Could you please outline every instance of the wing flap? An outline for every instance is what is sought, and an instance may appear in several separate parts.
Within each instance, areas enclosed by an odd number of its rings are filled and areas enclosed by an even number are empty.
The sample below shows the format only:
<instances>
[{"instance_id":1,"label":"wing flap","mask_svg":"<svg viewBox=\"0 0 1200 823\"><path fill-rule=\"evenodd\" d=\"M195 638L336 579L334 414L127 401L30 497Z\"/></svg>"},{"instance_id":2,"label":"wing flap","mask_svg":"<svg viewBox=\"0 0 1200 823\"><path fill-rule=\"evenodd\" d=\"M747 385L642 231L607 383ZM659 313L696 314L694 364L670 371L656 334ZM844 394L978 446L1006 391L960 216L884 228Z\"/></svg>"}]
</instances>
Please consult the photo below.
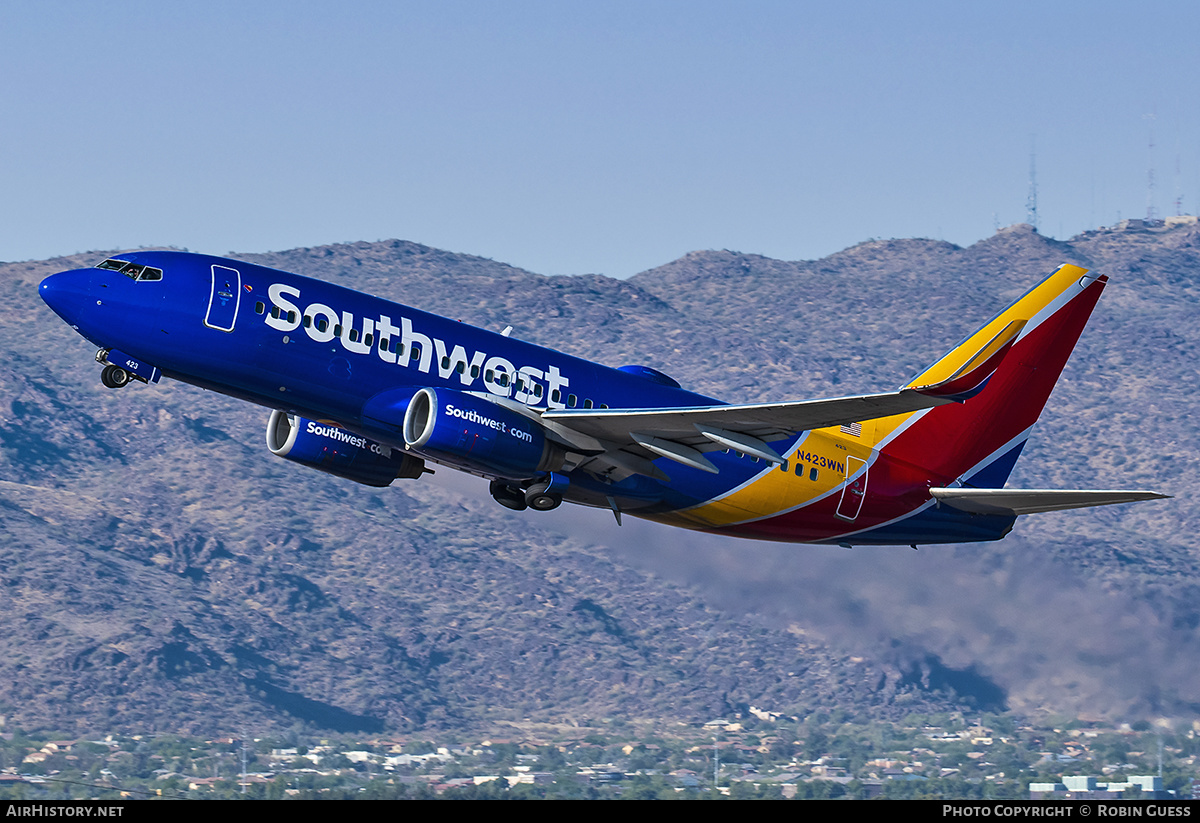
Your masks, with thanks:
<instances>
[{"instance_id":1,"label":"wing flap","mask_svg":"<svg viewBox=\"0 0 1200 823\"><path fill-rule=\"evenodd\" d=\"M934 487L929 490L932 497L954 508L977 514L1018 515L1168 498L1171 496L1147 490L1067 490L944 488Z\"/></svg>"}]
</instances>

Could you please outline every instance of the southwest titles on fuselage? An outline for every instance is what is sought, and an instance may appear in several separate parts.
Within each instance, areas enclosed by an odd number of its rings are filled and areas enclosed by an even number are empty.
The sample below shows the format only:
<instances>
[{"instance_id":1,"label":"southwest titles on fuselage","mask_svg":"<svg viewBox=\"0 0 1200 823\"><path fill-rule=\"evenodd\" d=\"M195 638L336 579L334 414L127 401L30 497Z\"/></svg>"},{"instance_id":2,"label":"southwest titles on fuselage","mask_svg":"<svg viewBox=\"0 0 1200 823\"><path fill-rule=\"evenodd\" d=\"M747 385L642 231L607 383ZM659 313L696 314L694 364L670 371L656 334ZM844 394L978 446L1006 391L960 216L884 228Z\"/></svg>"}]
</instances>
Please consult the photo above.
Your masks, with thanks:
<instances>
[{"instance_id":1,"label":"southwest titles on fuselage","mask_svg":"<svg viewBox=\"0 0 1200 823\"><path fill-rule=\"evenodd\" d=\"M317 343L329 343L336 337L344 351L359 355L369 355L373 349L382 361L429 373L436 363L438 376L444 380L452 380L456 373L461 384L468 388L479 379L489 393L535 407L566 408L563 392L570 384L569 378L561 373L557 365L547 365L543 368L531 365L518 366L506 358L475 350L469 357L465 346L448 344L441 339L415 330L410 319L401 317L397 327L390 316L381 313L377 319L363 316L361 329L357 328L355 315L318 302L309 303L302 311L298 303L302 293L296 286L274 282L268 289L268 298L276 311L267 311L264 323L280 332L292 332L302 327L309 338Z\"/></svg>"}]
</instances>

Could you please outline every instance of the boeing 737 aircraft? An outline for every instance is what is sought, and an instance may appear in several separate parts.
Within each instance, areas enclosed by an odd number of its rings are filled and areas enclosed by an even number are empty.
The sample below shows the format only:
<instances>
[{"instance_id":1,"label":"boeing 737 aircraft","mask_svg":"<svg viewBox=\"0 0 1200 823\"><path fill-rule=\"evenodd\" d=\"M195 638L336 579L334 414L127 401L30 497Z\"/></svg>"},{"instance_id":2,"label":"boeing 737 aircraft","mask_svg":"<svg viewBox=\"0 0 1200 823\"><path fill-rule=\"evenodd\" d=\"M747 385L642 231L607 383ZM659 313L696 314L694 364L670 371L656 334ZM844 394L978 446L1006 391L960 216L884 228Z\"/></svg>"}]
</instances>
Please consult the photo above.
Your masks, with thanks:
<instances>
[{"instance_id":1,"label":"boeing 737 aircraft","mask_svg":"<svg viewBox=\"0 0 1200 823\"><path fill-rule=\"evenodd\" d=\"M1071 264L1061 267L898 391L822 400L734 406L687 391L669 376L647 366L605 366L310 278L237 261L182 252L138 251L45 278L39 294L60 317L96 347L106 387L173 378L269 408L267 447L280 457L367 485L386 486L397 478L419 478L431 462L489 478L494 499L511 509L553 510L562 500L693 529L757 539L835 544L918 544L995 540L1009 533L1018 515L1165 497L1150 491L1022 490L1002 488L1107 281Z\"/></svg>"}]
</instances>

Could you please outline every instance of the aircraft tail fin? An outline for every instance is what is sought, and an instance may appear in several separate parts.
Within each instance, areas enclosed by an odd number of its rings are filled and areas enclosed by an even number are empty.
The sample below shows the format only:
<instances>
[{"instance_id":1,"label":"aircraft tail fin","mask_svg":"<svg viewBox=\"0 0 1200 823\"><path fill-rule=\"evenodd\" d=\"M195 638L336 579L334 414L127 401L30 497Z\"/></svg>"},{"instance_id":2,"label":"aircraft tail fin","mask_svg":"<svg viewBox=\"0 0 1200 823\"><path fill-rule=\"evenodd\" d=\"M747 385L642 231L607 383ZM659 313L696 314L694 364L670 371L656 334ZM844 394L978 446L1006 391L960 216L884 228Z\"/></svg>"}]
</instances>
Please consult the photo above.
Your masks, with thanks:
<instances>
[{"instance_id":1,"label":"aircraft tail fin","mask_svg":"<svg viewBox=\"0 0 1200 823\"><path fill-rule=\"evenodd\" d=\"M1041 412L1108 279L1090 274L1087 270L1067 263L910 381L905 388L924 390L934 386L939 393L961 402L878 420L875 429L876 449L945 478L945 486L957 481L971 486L997 488L1003 486L1033 426ZM977 378L980 373L991 375L981 382Z\"/></svg>"}]
</instances>

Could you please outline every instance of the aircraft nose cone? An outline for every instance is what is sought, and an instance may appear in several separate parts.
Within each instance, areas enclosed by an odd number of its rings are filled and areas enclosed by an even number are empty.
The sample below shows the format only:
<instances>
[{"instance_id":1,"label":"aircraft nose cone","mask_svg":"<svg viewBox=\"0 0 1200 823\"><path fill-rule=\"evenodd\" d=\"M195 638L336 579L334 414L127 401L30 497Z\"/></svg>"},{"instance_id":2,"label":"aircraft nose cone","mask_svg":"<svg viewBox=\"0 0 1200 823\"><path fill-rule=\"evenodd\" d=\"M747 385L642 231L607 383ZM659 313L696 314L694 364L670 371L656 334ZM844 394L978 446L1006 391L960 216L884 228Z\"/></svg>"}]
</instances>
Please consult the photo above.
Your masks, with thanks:
<instances>
[{"instance_id":1,"label":"aircraft nose cone","mask_svg":"<svg viewBox=\"0 0 1200 823\"><path fill-rule=\"evenodd\" d=\"M72 270L48 276L39 285L39 294L49 307L64 320L71 325L77 325L80 314L91 299L89 286L91 277L91 270Z\"/></svg>"}]
</instances>

